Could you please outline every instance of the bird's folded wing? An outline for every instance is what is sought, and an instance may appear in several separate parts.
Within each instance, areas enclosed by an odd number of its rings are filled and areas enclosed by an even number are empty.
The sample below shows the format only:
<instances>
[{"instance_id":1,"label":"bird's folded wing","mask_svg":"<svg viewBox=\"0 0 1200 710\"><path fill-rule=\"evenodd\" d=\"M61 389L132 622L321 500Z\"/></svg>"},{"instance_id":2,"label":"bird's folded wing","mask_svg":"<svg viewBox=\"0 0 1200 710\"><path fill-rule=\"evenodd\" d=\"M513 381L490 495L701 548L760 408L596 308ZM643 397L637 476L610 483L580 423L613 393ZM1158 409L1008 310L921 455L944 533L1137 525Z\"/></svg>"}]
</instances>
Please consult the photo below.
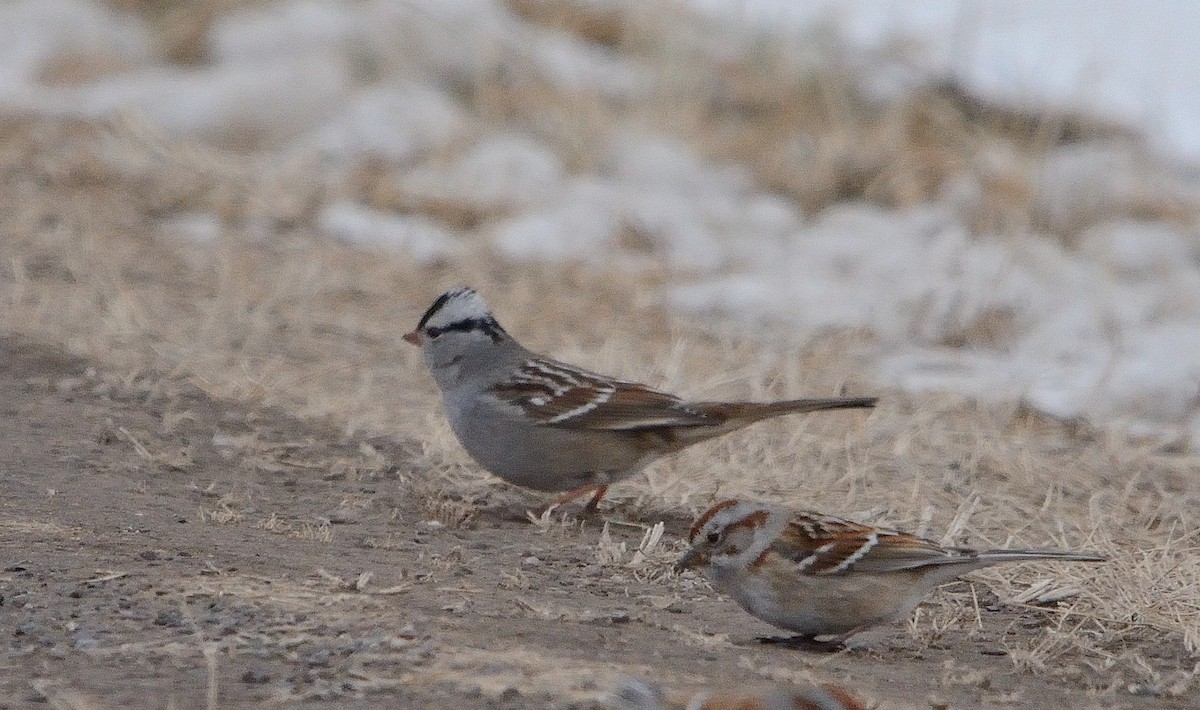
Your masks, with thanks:
<instances>
[{"instance_id":1,"label":"bird's folded wing","mask_svg":"<svg viewBox=\"0 0 1200 710\"><path fill-rule=\"evenodd\" d=\"M617 380L553 361L537 359L528 361L509 378L491 387L488 393L507 404L518 407L536 424L563 428L601 430L635 430L668 427L709 425L714 422L710 416L690 409L676 396L635 383Z\"/></svg>"},{"instance_id":2,"label":"bird's folded wing","mask_svg":"<svg viewBox=\"0 0 1200 710\"><path fill-rule=\"evenodd\" d=\"M888 529L873 527L834 517L815 515L799 515L792 520L772 546L772 550L795 563L800 571L808 574L825 575L848 573L882 573L964 561L969 559L962 551L944 548L929 540Z\"/></svg>"}]
</instances>

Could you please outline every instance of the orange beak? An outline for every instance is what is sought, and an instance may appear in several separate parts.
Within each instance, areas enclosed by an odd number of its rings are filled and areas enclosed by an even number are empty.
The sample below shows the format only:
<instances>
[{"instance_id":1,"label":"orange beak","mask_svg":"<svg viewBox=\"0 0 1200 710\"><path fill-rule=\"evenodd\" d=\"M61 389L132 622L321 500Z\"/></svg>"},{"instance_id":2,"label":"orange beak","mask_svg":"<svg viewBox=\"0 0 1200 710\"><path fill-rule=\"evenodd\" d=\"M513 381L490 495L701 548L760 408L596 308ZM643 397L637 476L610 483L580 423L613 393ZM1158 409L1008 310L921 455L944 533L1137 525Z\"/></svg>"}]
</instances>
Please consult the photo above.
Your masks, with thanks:
<instances>
[{"instance_id":1,"label":"orange beak","mask_svg":"<svg viewBox=\"0 0 1200 710\"><path fill-rule=\"evenodd\" d=\"M419 331L414 330L402 336L404 340L414 345L419 346L422 344L422 337Z\"/></svg>"}]
</instances>

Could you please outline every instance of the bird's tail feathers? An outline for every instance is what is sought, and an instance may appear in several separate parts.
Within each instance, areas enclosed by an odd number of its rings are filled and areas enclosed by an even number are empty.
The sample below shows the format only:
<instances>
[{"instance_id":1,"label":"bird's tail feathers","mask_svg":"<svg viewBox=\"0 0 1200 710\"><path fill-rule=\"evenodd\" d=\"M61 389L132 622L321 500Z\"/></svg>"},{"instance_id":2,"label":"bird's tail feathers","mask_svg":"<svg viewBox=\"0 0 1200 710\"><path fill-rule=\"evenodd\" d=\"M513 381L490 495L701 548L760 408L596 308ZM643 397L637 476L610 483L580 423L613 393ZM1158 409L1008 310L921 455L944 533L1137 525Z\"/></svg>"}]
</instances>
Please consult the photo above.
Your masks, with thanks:
<instances>
[{"instance_id":1,"label":"bird's tail feathers","mask_svg":"<svg viewBox=\"0 0 1200 710\"><path fill-rule=\"evenodd\" d=\"M999 549L980 552L977 556L981 562L996 563L1041 560L1049 560L1087 562L1102 562L1107 561L1107 557L1097 553L1087 552L1037 550L1012 550Z\"/></svg>"},{"instance_id":2,"label":"bird's tail feathers","mask_svg":"<svg viewBox=\"0 0 1200 710\"><path fill-rule=\"evenodd\" d=\"M748 402L728 403L706 402L689 404L689 408L708 413L721 411L728 420L749 423L784 415L831 410L873 408L879 398L873 397L846 397L844 398L809 398L769 402Z\"/></svg>"}]
</instances>

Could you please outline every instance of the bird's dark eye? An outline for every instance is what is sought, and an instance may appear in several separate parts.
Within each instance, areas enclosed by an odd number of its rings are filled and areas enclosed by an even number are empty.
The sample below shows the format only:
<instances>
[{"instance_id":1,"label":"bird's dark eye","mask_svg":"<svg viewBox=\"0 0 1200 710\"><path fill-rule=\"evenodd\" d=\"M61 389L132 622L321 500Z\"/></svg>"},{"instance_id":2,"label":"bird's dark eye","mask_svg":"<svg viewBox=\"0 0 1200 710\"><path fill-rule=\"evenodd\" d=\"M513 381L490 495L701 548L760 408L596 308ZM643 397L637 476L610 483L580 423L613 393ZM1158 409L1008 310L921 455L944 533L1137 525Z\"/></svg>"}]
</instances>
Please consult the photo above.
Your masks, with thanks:
<instances>
[{"instance_id":1,"label":"bird's dark eye","mask_svg":"<svg viewBox=\"0 0 1200 710\"><path fill-rule=\"evenodd\" d=\"M429 327L425 329L425 334L430 338L437 338L443 333L443 329L435 327Z\"/></svg>"},{"instance_id":2,"label":"bird's dark eye","mask_svg":"<svg viewBox=\"0 0 1200 710\"><path fill-rule=\"evenodd\" d=\"M721 536L719 532L709 532L706 538L708 543L713 544L719 542Z\"/></svg>"}]
</instances>

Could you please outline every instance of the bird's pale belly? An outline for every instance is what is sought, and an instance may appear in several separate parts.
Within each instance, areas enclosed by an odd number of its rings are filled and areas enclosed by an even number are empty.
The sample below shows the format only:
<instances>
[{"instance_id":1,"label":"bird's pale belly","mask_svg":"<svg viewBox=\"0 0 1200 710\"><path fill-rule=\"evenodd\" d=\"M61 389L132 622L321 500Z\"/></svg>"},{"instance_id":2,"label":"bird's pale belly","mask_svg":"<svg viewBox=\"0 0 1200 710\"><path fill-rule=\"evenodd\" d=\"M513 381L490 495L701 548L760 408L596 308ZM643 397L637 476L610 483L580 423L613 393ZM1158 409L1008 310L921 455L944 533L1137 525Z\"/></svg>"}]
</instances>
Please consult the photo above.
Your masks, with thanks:
<instances>
[{"instance_id":1,"label":"bird's pale belly","mask_svg":"<svg viewBox=\"0 0 1200 710\"><path fill-rule=\"evenodd\" d=\"M450 423L460 443L482 468L510 483L532 489L555 492L567 491L591 485L606 485L632 476L659 456L646 453L635 445L636 432L566 430L550 427L531 427L526 423L496 416L452 417Z\"/></svg>"}]
</instances>

